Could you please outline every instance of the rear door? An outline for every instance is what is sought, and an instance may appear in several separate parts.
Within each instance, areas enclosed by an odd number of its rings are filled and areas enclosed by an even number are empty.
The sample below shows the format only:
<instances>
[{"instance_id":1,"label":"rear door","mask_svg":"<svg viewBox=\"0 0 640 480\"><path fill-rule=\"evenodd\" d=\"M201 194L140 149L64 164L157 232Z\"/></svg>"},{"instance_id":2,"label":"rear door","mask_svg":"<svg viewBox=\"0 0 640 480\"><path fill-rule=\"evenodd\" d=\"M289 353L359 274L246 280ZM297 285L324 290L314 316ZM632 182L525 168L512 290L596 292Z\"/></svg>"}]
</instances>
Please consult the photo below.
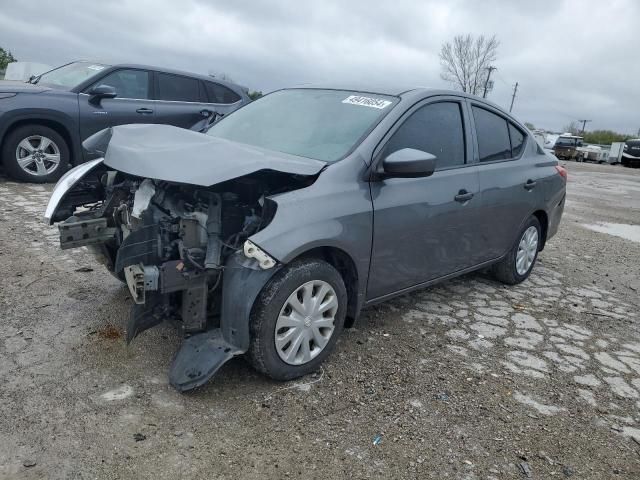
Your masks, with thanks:
<instances>
[{"instance_id":1,"label":"rear door","mask_svg":"<svg viewBox=\"0 0 640 480\"><path fill-rule=\"evenodd\" d=\"M376 163L393 152L405 148L413 148L437 155L436 170L432 176L424 178L390 178L370 183L374 209L374 236L367 296L370 300L441 277L478 264L475 238L479 222L479 208L480 202L478 168L472 161L470 128L464 101L456 97L438 97L412 107L389 135L384 145L375 158Z\"/></svg>"},{"instance_id":2,"label":"rear door","mask_svg":"<svg viewBox=\"0 0 640 480\"><path fill-rule=\"evenodd\" d=\"M79 95L80 127L80 133L82 141L93 133L111 126L134 123L155 123L155 105L151 99L152 83L152 77L151 72L141 69L122 68L109 73ZM103 98L98 102L85 92L98 85L109 85L116 90L117 96L111 99Z\"/></svg>"},{"instance_id":3,"label":"rear door","mask_svg":"<svg viewBox=\"0 0 640 480\"><path fill-rule=\"evenodd\" d=\"M208 103L205 88L202 81L196 78L161 72L156 72L157 119L157 123L163 123L189 129L197 123L213 115L213 110Z\"/></svg>"},{"instance_id":4,"label":"rear door","mask_svg":"<svg viewBox=\"0 0 640 480\"><path fill-rule=\"evenodd\" d=\"M533 141L526 132L499 112L483 104L470 101L479 158L478 167L482 200L483 221L479 225L479 243L486 246L483 250L485 254L484 261L500 257L512 247L521 225L535 209L539 196L544 188L541 169L536 166L539 155L532 154L536 149L527 148L527 142Z\"/></svg>"}]
</instances>

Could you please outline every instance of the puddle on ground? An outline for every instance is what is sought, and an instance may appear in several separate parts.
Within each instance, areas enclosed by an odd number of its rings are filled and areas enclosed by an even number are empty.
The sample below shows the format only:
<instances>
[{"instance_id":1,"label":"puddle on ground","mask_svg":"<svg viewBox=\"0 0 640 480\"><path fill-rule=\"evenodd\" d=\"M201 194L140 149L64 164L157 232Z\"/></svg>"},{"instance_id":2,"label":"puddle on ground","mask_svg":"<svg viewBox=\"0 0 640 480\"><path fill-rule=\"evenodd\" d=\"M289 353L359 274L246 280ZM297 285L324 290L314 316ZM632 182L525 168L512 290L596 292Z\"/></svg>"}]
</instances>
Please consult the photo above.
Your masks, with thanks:
<instances>
[{"instance_id":1,"label":"puddle on ground","mask_svg":"<svg viewBox=\"0 0 640 480\"><path fill-rule=\"evenodd\" d=\"M619 237L636 242L640 243L640 225L621 224L611 223L601 223L597 224L583 224L583 226L591 230Z\"/></svg>"}]
</instances>

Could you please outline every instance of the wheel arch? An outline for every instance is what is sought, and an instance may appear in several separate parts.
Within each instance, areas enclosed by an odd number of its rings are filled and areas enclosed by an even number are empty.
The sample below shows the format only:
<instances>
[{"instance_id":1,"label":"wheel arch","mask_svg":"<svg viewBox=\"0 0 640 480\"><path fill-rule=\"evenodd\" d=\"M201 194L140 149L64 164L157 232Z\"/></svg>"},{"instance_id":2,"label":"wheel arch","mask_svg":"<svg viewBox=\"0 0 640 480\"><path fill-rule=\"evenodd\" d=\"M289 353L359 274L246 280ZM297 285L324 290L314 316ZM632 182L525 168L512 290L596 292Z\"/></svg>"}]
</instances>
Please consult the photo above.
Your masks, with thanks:
<instances>
[{"instance_id":1,"label":"wheel arch","mask_svg":"<svg viewBox=\"0 0 640 480\"><path fill-rule=\"evenodd\" d=\"M67 144L70 156L70 165L76 165L81 162L81 153L77 144L72 135L70 127L60 120L60 119L45 115L40 115L36 116L21 116L16 118L5 128L0 137L0 146L8 135L15 130L21 127L31 125L38 125L50 128L63 137Z\"/></svg>"},{"instance_id":2,"label":"wheel arch","mask_svg":"<svg viewBox=\"0 0 640 480\"><path fill-rule=\"evenodd\" d=\"M541 209L536 211L531 214L537 218L541 226L542 231L541 232L541 239L539 249L541 252L544 248L546 243L548 230L548 217L547 212Z\"/></svg>"}]
</instances>

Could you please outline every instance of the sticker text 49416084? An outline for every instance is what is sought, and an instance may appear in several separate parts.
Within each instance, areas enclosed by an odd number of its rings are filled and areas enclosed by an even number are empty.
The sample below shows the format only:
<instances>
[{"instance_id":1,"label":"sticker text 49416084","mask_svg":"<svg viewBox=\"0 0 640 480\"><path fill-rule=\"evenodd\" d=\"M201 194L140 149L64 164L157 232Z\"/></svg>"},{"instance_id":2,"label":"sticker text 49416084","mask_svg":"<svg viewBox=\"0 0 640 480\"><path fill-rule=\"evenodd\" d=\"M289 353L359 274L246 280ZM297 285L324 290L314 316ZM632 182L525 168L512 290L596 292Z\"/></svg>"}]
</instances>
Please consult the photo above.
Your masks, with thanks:
<instances>
[{"instance_id":1,"label":"sticker text 49416084","mask_svg":"<svg viewBox=\"0 0 640 480\"><path fill-rule=\"evenodd\" d=\"M356 95L352 95L341 101L344 103L362 106L380 109L384 109L392 103L391 101L382 99Z\"/></svg>"}]
</instances>

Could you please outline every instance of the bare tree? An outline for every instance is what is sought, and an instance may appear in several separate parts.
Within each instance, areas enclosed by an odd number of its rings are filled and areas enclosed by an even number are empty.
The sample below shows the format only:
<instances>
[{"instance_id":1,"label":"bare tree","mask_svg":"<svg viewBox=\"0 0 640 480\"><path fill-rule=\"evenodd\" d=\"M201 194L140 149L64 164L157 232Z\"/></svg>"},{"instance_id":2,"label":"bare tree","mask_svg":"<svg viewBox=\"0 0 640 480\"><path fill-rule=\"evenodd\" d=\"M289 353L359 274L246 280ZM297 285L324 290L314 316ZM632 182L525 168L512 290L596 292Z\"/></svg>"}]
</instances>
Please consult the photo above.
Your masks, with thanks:
<instances>
[{"instance_id":1,"label":"bare tree","mask_svg":"<svg viewBox=\"0 0 640 480\"><path fill-rule=\"evenodd\" d=\"M563 127L563 133L570 133L573 135L577 135L581 132L580 131L579 125L577 121L571 121L571 122Z\"/></svg>"},{"instance_id":2,"label":"bare tree","mask_svg":"<svg viewBox=\"0 0 640 480\"><path fill-rule=\"evenodd\" d=\"M447 42L441 47L440 58L442 69L441 78L453 84L464 92L476 95L481 94L489 73L488 67L496 60L499 43L495 35L487 39L483 34L476 38L471 35L456 35L452 42Z\"/></svg>"}]
</instances>

